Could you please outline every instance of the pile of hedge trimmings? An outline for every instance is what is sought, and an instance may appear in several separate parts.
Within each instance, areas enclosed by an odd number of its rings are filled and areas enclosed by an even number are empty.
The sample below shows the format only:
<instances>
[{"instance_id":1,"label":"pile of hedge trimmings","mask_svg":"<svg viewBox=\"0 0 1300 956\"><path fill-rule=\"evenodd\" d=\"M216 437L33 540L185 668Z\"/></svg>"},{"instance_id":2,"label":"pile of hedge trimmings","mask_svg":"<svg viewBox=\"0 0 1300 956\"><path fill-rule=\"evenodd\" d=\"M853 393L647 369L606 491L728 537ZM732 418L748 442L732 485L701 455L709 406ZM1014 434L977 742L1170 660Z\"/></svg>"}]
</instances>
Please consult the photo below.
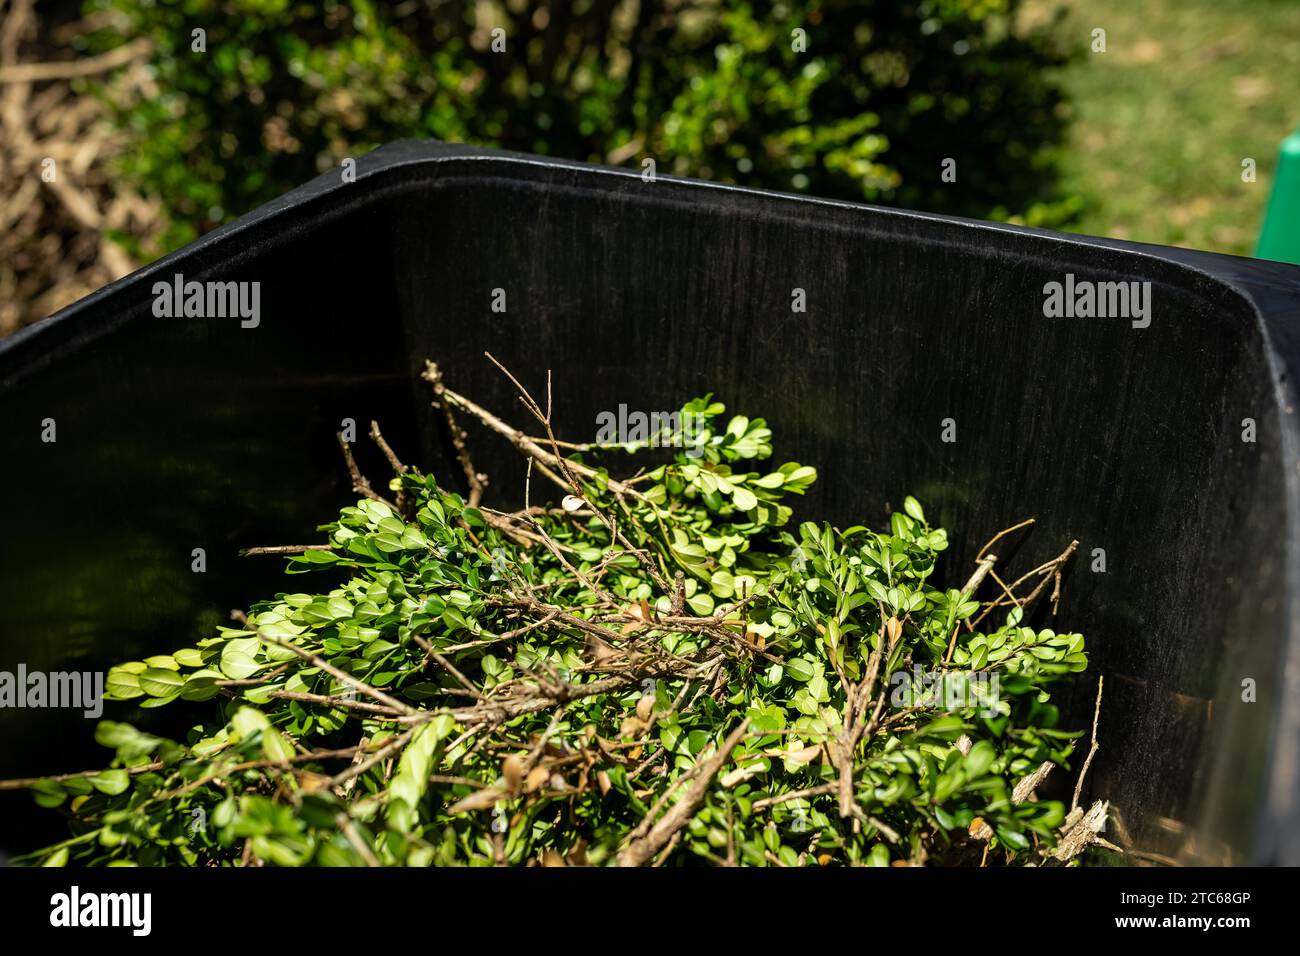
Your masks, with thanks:
<instances>
[{"instance_id":1,"label":"pile of hedge trimmings","mask_svg":"<svg viewBox=\"0 0 1300 956\"><path fill-rule=\"evenodd\" d=\"M772 436L763 419L734 416L708 397L682 408L703 425L672 450L646 448L683 438L665 434L600 450L555 440L547 411L519 388L533 424L521 432L448 388L433 363L426 370L469 482L468 500L400 462L375 427L371 433L398 473L381 495L346 457L360 501L342 511L323 544L285 548L291 572L323 571L324 590L277 594L194 647L120 665L108 674L109 697L153 708L178 700L211 702L206 719L179 743L104 719L95 738L115 753L109 769L44 779L32 787L37 800L70 813L74 837L26 858L43 863L191 865L879 865L1044 863L1074 858L1104 820L1104 804L1085 814L1034 793L1050 764L1063 766L1079 734L1061 731L1047 689L1087 665L1082 636L1025 627L1021 617L1060 564L1043 565L983 603L972 596L981 574L962 589L939 590L929 584L948 539L909 497L886 531L792 522L787 500L815 481L815 468L792 463L771 468ZM486 478L475 471L461 422L472 418L505 437L530 459L526 508L507 514L479 504Z\"/></svg>"}]
</instances>

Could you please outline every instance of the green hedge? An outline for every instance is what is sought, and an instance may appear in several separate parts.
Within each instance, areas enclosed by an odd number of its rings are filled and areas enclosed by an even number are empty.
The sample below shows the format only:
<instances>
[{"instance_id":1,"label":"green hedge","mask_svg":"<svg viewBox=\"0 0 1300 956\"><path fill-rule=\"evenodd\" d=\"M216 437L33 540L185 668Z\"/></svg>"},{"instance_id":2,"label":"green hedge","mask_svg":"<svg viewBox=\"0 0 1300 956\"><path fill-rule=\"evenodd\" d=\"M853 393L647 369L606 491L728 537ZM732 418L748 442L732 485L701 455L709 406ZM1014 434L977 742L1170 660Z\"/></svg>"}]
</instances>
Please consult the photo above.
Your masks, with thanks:
<instances>
[{"instance_id":1,"label":"green hedge","mask_svg":"<svg viewBox=\"0 0 1300 956\"><path fill-rule=\"evenodd\" d=\"M130 95L107 86L118 120L138 143L120 174L162 200L172 223L160 246L170 249L343 161L396 138L428 137L634 166L653 156L659 172L951 213L1053 224L1071 215L1074 201L1059 196L1055 157L1063 132L1061 93L1051 70L1068 59L1049 27L1018 29L1018 0L956 0L748 3L582 0L569 4L406 2L298 3L291 0L90 0L90 10L113 10L112 22L88 39L99 50L145 34L154 41L154 89ZM939 175L944 158L956 159L957 182L945 184ZM493 28L504 29L506 52L493 52ZM206 52L193 51L195 29L205 30Z\"/></svg>"}]
</instances>

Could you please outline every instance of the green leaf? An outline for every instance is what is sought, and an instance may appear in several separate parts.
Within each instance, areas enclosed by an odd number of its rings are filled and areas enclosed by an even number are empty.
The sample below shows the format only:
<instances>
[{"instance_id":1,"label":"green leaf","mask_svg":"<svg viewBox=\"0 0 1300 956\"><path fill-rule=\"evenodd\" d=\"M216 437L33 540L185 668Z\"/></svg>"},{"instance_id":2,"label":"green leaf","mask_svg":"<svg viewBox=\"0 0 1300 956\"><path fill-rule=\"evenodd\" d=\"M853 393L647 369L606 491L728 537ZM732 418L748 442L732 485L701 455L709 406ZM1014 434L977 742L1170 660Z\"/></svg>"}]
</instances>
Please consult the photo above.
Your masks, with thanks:
<instances>
[{"instance_id":1,"label":"green leaf","mask_svg":"<svg viewBox=\"0 0 1300 956\"><path fill-rule=\"evenodd\" d=\"M214 670L204 669L190 674L187 678L180 694L183 699L194 701L208 700L217 695L220 691L217 681L223 678L222 674Z\"/></svg>"},{"instance_id":2,"label":"green leaf","mask_svg":"<svg viewBox=\"0 0 1300 956\"><path fill-rule=\"evenodd\" d=\"M262 731L262 748L264 757L268 760L286 762L295 756L296 752L291 743L274 728L268 727Z\"/></svg>"},{"instance_id":3,"label":"green leaf","mask_svg":"<svg viewBox=\"0 0 1300 956\"><path fill-rule=\"evenodd\" d=\"M918 736L954 737L969 728L960 717L955 715L945 715L930 722L916 732Z\"/></svg>"},{"instance_id":4,"label":"green leaf","mask_svg":"<svg viewBox=\"0 0 1300 956\"><path fill-rule=\"evenodd\" d=\"M116 750L119 758L126 761L152 754L165 743L163 739L141 731L129 724L106 720L102 720L96 725L95 738L97 743Z\"/></svg>"},{"instance_id":5,"label":"green leaf","mask_svg":"<svg viewBox=\"0 0 1300 956\"><path fill-rule=\"evenodd\" d=\"M46 808L56 807L63 803L67 795L66 791L57 781L45 779L33 784L30 789L37 804Z\"/></svg>"},{"instance_id":6,"label":"green leaf","mask_svg":"<svg viewBox=\"0 0 1300 956\"><path fill-rule=\"evenodd\" d=\"M178 694L185 683L185 679L175 670L152 667L146 670L138 676L140 689L150 696L162 698Z\"/></svg>"},{"instance_id":7,"label":"green leaf","mask_svg":"<svg viewBox=\"0 0 1300 956\"><path fill-rule=\"evenodd\" d=\"M793 679L800 682L807 682L821 673L821 666L807 658L797 657L785 662L785 673Z\"/></svg>"},{"instance_id":8,"label":"green leaf","mask_svg":"<svg viewBox=\"0 0 1300 956\"><path fill-rule=\"evenodd\" d=\"M89 778L92 785L101 792L111 796L115 796L125 791L131 782L127 771L120 769L103 770Z\"/></svg>"},{"instance_id":9,"label":"green leaf","mask_svg":"<svg viewBox=\"0 0 1300 956\"><path fill-rule=\"evenodd\" d=\"M257 672L260 667L255 657L261 644L256 636L228 641L223 649L220 660L221 671L230 679L239 680L247 679Z\"/></svg>"},{"instance_id":10,"label":"green leaf","mask_svg":"<svg viewBox=\"0 0 1300 956\"><path fill-rule=\"evenodd\" d=\"M992 744L986 740L981 740L974 744L964 759L965 771L968 779L974 780L984 775L992 765L996 758L996 752Z\"/></svg>"},{"instance_id":11,"label":"green leaf","mask_svg":"<svg viewBox=\"0 0 1300 956\"><path fill-rule=\"evenodd\" d=\"M436 755L444 741L456 727L455 722L450 716L442 715L430 720L417 730L403 751L390 787L389 826L400 832L408 832L414 824L416 809L427 788Z\"/></svg>"},{"instance_id":12,"label":"green leaf","mask_svg":"<svg viewBox=\"0 0 1300 956\"><path fill-rule=\"evenodd\" d=\"M107 674L105 689L106 697L116 700L126 700L144 696L145 692L140 686L138 675L127 671L119 666L110 669Z\"/></svg>"}]
</instances>

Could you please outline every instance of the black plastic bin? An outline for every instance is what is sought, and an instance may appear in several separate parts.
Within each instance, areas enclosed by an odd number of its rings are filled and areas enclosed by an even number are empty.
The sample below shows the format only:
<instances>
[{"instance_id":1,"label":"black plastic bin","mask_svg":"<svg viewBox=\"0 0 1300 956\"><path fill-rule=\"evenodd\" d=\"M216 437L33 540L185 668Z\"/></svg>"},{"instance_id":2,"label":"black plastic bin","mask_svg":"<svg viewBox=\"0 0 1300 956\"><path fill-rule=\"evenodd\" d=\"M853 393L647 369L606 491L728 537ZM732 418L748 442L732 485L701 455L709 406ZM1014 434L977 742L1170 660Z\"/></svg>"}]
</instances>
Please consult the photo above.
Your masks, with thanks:
<instances>
[{"instance_id":1,"label":"black plastic bin","mask_svg":"<svg viewBox=\"0 0 1300 956\"><path fill-rule=\"evenodd\" d=\"M943 565L949 583L961 584L983 539L1028 515L1039 523L1006 560L1026 570L1077 538L1081 547L1066 576L1060 621L1087 634L1094 666L1063 699L1071 727L1090 725L1098 671L1107 681L1089 793L1112 800L1116 821L1106 835L1144 860L1300 863L1300 499L1293 375L1300 360L1300 269L1286 265L803 198L429 142L400 142L360 160L355 183L331 173L0 343L0 615L0 670L89 670L192 643L249 601L287 588L281 558L237 558L241 546L307 542L352 496L333 436L343 419L379 420L394 447L454 485L461 479L417 375L426 356L437 357L455 386L501 412L516 406L509 386L481 356L489 349L534 388L554 369L556 419L562 433L589 435L602 408L660 408L711 389L733 407L769 417L780 453L821 468L800 515L878 522L910 492L957 535ZM0 776L33 775L101 765L88 720L69 710L0 710ZM154 283L184 279L261 282L260 320L155 317ZM1151 282L1151 319L1045 317L1045 284L1074 280ZM21 793L0 793L0 844L12 851L58 836L62 821ZM474 439L498 500L517 499L523 476L513 451L486 435ZM107 705L113 719L194 721L190 714ZM379 456L358 442L363 469L381 475ZM206 551L206 573L192 571L194 548ZM806 313L791 309L796 288L806 295ZM507 312L491 311L498 288Z\"/></svg>"}]
</instances>

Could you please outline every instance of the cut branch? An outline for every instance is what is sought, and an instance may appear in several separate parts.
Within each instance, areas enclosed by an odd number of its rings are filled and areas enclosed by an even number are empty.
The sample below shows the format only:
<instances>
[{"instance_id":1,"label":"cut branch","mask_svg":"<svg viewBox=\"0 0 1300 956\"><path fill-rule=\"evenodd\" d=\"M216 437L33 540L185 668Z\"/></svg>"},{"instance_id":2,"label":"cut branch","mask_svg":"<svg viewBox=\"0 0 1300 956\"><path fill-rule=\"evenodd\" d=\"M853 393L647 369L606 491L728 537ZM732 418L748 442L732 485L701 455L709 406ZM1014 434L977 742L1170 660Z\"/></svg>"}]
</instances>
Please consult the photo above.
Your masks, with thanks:
<instances>
[{"instance_id":1,"label":"cut branch","mask_svg":"<svg viewBox=\"0 0 1300 956\"><path fill-rule=\"evenodd\" d=\"M695 814L702 803L714 778L744 737L750 722L747 717L728 737L713 756L696 764L689 773L693 779L682 798L653 825L645 836L635 840L620 854L618 861L620 866L639 867L650 861Z\"/></svg>"}]
</instances>

